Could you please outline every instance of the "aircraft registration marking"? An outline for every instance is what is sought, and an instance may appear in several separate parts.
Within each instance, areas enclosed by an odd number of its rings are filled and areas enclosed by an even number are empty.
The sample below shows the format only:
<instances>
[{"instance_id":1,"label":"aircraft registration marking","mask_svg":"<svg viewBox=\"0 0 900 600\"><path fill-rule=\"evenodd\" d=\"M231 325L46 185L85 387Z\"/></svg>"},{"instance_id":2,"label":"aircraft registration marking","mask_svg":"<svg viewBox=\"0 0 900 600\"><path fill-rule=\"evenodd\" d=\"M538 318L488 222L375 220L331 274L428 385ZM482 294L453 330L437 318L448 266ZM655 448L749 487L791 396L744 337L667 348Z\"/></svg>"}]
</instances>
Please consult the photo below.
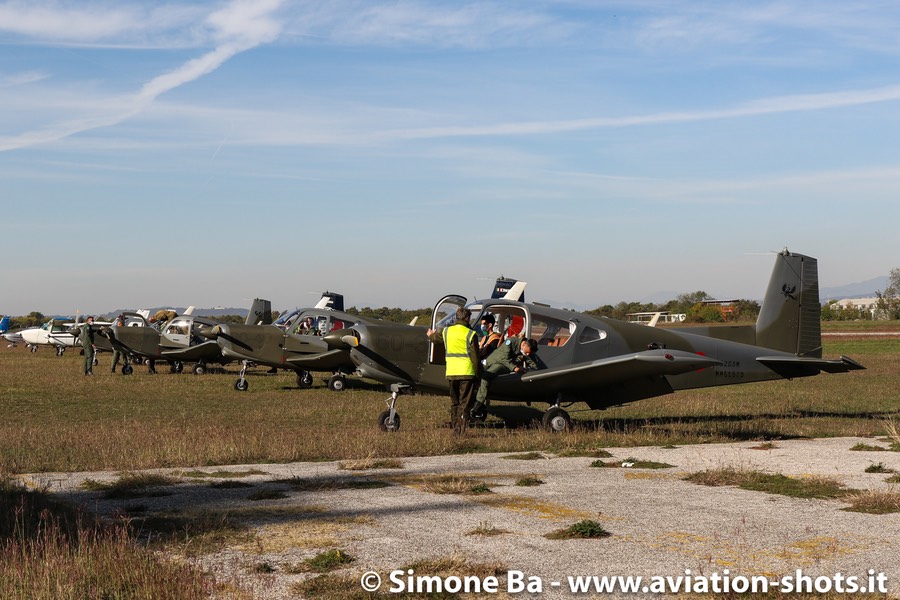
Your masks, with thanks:
<instances>
[{"instance_id":1,"label":"aircraft registration marking","mask_svg":"<svg viewBox=\"0 0 900 600\"><path fill-rule=\"evenodd\" d=\"M741 368L741 360L725 360L721 364L716 366L714 370L714 376L717 377L731 379L740 379L744 377L745 373Z\"/></svg>"}]
</instances>

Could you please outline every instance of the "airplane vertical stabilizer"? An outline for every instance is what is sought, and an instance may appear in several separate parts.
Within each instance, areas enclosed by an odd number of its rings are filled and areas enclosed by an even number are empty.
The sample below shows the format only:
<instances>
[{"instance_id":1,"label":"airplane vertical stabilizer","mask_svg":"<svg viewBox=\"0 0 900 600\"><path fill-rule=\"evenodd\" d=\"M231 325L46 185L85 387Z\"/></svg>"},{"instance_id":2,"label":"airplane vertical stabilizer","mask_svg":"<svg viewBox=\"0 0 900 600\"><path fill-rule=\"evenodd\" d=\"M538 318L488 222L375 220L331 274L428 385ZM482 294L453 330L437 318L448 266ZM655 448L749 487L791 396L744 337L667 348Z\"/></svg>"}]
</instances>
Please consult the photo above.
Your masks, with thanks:
<instances>
[{"instance_id":1,"label":"airplane vertical stabilizer","mask_svg":"<svg viewBox=\"0 0 900 600\"><path fill-rule=\"evenodd\" d=\"M811 257L789 252L786 248L776 256L776 261L756 325L756 341L758 345L803 356L822 357L821 334L821 309L819 294L817 260Z\"/></svg>"},{"instance_id":2,"label":"airplane vertical stabilizer","mask_svg":"<svg viewBox=\"0 0 900 600\"><path fill-rule=\"evenodd\" d=\"M0 321L0 335L9 331L10 318L9 316L4 316Z\"/></svg>"},{"instance_id":3,"label":"airplane vertical stabilizer","mask_svg":"<svg viewBox=\"0 0 900 600\"><path fill-rule=\"evenodd\" d=\"M245 321L245 325L267 325L273 322L271 306L271 301L262 299L255 298L252 303Z\"/></svg>"}]
</instances>

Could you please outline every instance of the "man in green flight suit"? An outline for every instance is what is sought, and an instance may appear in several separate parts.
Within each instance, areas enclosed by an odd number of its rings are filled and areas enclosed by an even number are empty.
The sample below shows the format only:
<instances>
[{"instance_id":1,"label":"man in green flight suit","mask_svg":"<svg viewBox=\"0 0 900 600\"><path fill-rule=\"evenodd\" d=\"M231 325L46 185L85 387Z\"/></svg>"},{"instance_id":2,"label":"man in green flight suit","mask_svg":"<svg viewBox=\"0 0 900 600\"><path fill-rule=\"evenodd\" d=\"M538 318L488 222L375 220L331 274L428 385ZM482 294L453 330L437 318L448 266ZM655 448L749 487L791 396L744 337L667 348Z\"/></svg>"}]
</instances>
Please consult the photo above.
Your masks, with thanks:
<instances>
[{"instance_id":1,"label":"man in green flight suit","mask_svg":"<svg viewBox=\"0 0 900 600\"><path fill-rule=\"evenodd\" d=\"M127 370L125 367L129 366L130 362L128 353L124 350L120 350L118 346L114 345L113 350L111 372L115 374L120 357L123 363L123 374L127 374ZM125 325L124 317L120 314L115 320L114 325L118 327L124 327Z\"/></svg>"},{"instance_id":2,"label":"man in green flight suit","mask_svg":"<svg viewBox=\"0 0 900 600\"><path fill-rule=\"evenodd\" d=\"M529 370L545 369L546 365L537 355L538 344L535 340L516 337L511 337L498 346L485 360L485 365L480 376L480 385L477 392L476 401L469 412L472 420L482 420L486 415L487 398L490 382L500 375L511 373L523 373Z\"/></svg>"},{"instance_id":3,"label":"man in green flight suit","mask_svg":"<svg viewBox=\"0 0 900 600\"><path fill-rule=\"evenodd\" d=\"M92 370L93 362L95 351L94 336L95 334L92 328L94 320L93 316L88 316L82 326L80 337L84 353L84 375L93 375Z\"/></svg>"}]
</instances>

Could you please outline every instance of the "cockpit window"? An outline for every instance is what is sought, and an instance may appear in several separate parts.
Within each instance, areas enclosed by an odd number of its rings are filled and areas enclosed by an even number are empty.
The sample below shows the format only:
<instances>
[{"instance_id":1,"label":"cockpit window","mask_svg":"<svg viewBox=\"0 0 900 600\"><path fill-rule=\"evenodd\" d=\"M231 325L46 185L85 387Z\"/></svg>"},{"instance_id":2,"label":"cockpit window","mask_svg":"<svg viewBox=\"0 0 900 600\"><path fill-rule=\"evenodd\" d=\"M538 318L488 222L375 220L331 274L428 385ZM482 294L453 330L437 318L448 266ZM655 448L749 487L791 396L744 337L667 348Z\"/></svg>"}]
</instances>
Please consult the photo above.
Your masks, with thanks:
<instances>
[{"instance_id":1,"label":"cockpit window","mask_svg":"<svg viewBox=\"0 0 900 600\"><path fill-rule=\"evenodd\" d=\"M582 344L594 342L606 339L607 333L604 331L589 327L585 327L578 338L578 342Z\"/></svg>"},{"instance_id":2,"label":"cockpit window","mask_svg":"<svg viewBox=\"0 0 900 600\"><path fill-rule=\"evenodd\" d=\"M571 322L540 315L534 315L532 321L532 332L531 337L538 341L539 346L559 347L563 346L568 342L576 328L576 324Z\"/></svg>"},{"instance_id":3,"label":"cockpit window","mask_svg":"<svg viewBox=\"0 0 900 600\"><path fill-rule=\"evenodd\" d=\"M170 323L166 328L165 332L166 334L183 335L189 335L190 325L188 320L179 319Z\"/></svg>"}]
</instances>

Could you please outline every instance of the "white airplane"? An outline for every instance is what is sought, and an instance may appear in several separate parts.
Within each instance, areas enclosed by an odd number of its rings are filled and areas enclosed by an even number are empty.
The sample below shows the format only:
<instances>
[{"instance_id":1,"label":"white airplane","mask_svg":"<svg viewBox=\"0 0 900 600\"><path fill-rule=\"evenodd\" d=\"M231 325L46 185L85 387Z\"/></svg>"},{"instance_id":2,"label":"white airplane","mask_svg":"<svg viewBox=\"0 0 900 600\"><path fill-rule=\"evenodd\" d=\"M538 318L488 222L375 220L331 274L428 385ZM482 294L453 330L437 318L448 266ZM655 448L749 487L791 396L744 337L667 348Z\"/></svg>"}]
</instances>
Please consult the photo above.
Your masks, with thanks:
<instances>
[{"instance_id":1,"label":"white airplane","mask_svg":"<svg viewBox=\"0 0 900 600\"><path fill-rule=\"evenodd\" d=\"M17 346L17 344L23 341L20 331L9 332L10 318L9 316L4 316L0 321L0 334L8 343L8 347L12 348Z\"/></svg>"},{"instance_id":2,"label":"white airplane","mask_svg":"<svg viewBox=\"0 0 900 600\"><path fill-rule=\"evenodd\" d=\"M52 318L40 327L29 328L21 332L22 341L26 343L32 352L36 352L39 346L51 346L55 348L57 356L62 356L67 348L79 345L77 338L78 333L73 326L81 325L80 317L73 321L69 318ZM95 321L94 325L111 325L111 323Z\"/></svg>"}]
</instances>

